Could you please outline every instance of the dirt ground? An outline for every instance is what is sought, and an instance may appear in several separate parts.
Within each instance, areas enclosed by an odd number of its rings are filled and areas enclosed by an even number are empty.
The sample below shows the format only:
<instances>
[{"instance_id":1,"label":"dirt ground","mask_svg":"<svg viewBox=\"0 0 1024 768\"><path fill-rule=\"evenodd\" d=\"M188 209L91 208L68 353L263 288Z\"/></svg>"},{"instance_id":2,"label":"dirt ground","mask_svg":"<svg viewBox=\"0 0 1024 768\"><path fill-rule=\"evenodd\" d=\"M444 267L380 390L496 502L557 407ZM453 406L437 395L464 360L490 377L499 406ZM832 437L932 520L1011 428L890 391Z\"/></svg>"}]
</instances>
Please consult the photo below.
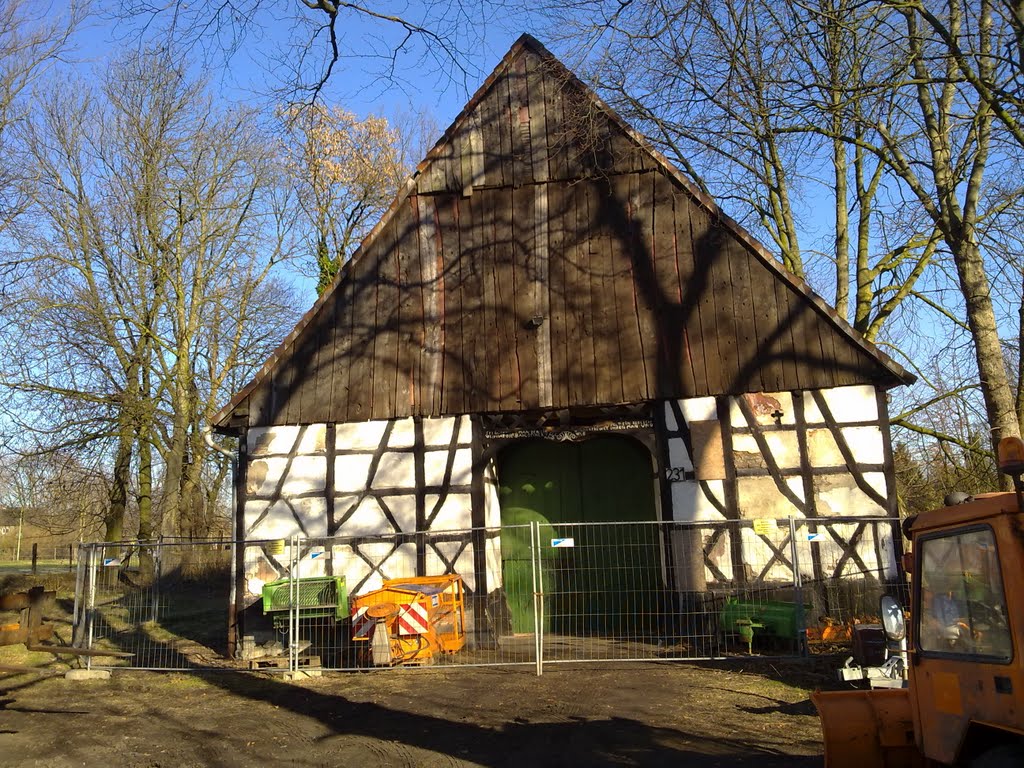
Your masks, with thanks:
<instances>
[{"instance_id":1,"label":"dirt ground","mask_svg":"<svg viewBox=\"0 0 1024 768\"><path fill-rule=\"evenodd\" d=\"M707 666L675 662L549 668L539 679L529 670L483 668L340 673L290 683L267 675L227 672L200 675L117 671L109 681L70 682L59 676L13 675L0 676L0 766L119 766L130 768L275 765L314 766L709 766L820 766L822 749L818 722L807 696L815 678L802 666L748 662Z\"/></svg>"},{"instance_id":2,"label":"dirt ground","mask_svg":"<svg viewBox=\"0 0 1024 768\"><path fill-rule=\"evenodd\" d=\"M834 687L835 657L807 660L737 659L714 663L656 662L576 665L548 664L541 678L530 668L445 667L333 673L291 682L270 674L227 670L203 673L115 672L109 680L69 681L62 676L68 667L50 655L11 645L0 648L0 663L37 667L38 673L0 673L0 766L117 766L125 768L234 767L273 764L296 766L624 766L816 768L822 764L820 726L807 694L816 687ZM50 617L63 635L70 631L67 577L42 582L59 593ZM0 578L0 593L24 588L29 579Z\"/></svg>"}]
</instances>

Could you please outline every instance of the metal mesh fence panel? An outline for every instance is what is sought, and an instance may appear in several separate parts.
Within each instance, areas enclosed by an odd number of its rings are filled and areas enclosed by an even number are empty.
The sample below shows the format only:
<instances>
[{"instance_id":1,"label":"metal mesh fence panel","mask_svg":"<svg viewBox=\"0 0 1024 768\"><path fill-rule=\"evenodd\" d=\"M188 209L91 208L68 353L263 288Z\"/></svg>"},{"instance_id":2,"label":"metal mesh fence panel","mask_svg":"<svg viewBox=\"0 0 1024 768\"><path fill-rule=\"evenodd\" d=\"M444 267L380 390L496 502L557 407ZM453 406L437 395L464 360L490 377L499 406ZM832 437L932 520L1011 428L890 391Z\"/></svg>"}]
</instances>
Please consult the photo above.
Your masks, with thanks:
<instances>
[{"instance_id":1,"label":"metal mesh fence panel","mask_svg":"<svg viewBox=\"0 0 1024 768\"><path fill-rule=\"evenodd\" d=\"M557 535L541 526L537 562L543 613L543 663L614 660L692 659L757 653L796 654L824 648L849 645L854 623L877 623L880 595L890 593L905 599L905 586L897 571L896 528L892 520L838 518L809 521L792 519L701 523L629 523L559 524Z\"/></svg>"},{"instance_id":2,"label":"metal mesh fence panel","mask_svg":"<svg viewBox=\"0 0 1024 768\"><path fill-rule=\"evenodd\" d=\"M80 647L131 654L126 657L99 657L87 659L90 666L123 667L172 670L227 667L233 664L226 658L227 620L230 601L231 545L230 541L177 543L155 542L149 544L127 543L82 545L80 555L75 617L75 644Z\"/></svg>"},{"instance_id":3,"label":"metal mesh fence panel","mask_svg":"<svg viewBox=\"0 0 1024 768\"><path fill-rule=\"evenodd\" d=\"M297 668L342 670L412 665L478 665L535 664L537 639L534 630L534 532L530 526L508 526L503 528L299 539L278 543L279 551L269 556L266 550L272 543L246 544L245 568L258 573L261 562L272 556L283 577L269 581L251 579L246 586L246 614L242 652L257 665L271 665L273 656L288 652ZM511 585L512 607L504 597L506 585ZM277 604L268 598L271 593L281 596Z\"/></svg>"},{"instance_id":4,"label":"metal mesh fence panel","mask_svg":"<svg viewBox=\"0 0 1024 768\"><path fill-rule=\"evenodd\" d=\"M742 574L752 569L766 573L771 562L760 552L737 559L738 548L728 542L747 533L750 524L697 524L653 523L559 524L558 537L541 536L538 567L542 582L544 623L543 658L545 663L577 661L683 659L719 657L731 651L761 649L800 651L800 609L793 601L793 580L787 569L786 577L751 579L738 586L723 574ZM772 540L771 552L788 563L788 538L782 532Z\"/></svg>"},{"instance_id":5,"label":"metal mesh fence panel","mask_svg":"<svg viewBox=\"0 0 1024 768\"><path fill-rule=\"evenodd\" d=\"M534 665L540 673L543 663L699 659L762 654L795 655L849 645L855 623L877 623L881 594L894 594L906 603L906 586L900 570L897 521L879 518L788 519L691 523L539 523L483 529L265 541L84 545L80 553L75 618L76 646L133 654L119 659L98 658L91 664L156 669L247 668L270 670L340 670L419 665ZM227 659L228 621L238 627L235 658Z\"/></svg>"},{"instance_id":6,"label":"metal mesh fence panel","mask_svg":"<svg viewBox=\"0 0 1024 768\"><path fill-rule=\"evenodd\" d=\"M909 593L899 560L902 550L899 520L886 518L821 518L814 520L795 520L794 525L803 595L811 613L808 619L808 637L813 645L828 650L835 646L849 644L854 624L880 624L879 603L882 595L891 594L909 607Z\"/></svg>"}]
</instances>

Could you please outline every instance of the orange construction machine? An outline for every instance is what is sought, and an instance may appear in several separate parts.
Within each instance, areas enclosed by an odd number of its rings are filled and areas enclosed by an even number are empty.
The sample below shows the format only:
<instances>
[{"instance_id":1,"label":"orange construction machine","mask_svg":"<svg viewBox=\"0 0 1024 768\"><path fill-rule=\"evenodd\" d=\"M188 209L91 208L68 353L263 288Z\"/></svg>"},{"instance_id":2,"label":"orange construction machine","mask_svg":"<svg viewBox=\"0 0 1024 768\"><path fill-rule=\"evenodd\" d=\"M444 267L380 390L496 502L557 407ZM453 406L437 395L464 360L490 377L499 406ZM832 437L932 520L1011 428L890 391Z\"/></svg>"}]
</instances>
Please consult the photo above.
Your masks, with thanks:
<instances>
[{"instance_id":1,"label":"orange construction machine","mask_svg":"<svg viewBox=\"0 0 1024 768\"><path fill-rule=\"evenodd\" d=\"M405 664L434 664L440 655L451 655L462 649L465 642L465 622L462 578L455 574L384 580L382 588L353 597L351 605L353 642L366 644L369 661L378 666L389 666Z\"/></svg>"},{"instance_id":2,"label":"orange construction machine","mask_svg":"<svg viewBox=\"0 0 1024 768\"><path fill-rule=\"evenodd\" d=\"M948 506L907 519L903 528L913 545L906 559L912 587L910 632L905 631L904 612L891 598L883 598L883 623L890 641L907 640L908 676L906 688L813 693L822 723L826 768L920 767L953 765L974 768L1024 768L1024 507L1020 474L1024 473L1024 443L1018 438L1004 438L998 447L1000 470L1013 477L1016 491L947 500Z\"/></svg>"}]
</instances>

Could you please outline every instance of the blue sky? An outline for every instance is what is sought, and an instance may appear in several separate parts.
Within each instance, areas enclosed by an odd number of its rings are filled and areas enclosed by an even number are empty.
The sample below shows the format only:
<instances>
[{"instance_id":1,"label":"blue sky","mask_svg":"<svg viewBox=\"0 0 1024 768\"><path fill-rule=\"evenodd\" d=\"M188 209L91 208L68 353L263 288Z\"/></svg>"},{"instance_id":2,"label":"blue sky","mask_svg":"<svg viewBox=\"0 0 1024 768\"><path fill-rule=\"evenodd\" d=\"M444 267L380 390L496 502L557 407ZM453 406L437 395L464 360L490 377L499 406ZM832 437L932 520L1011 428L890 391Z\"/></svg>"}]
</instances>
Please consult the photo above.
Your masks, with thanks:
<instances>
[{"instance_id":1,"label":"blue sky","mask_svg":"<svg viewBox=\"0 0 1024 768\"><path fill-rule=\"evenodd\" d=\"M510 11L499 19L464 19L458 30L464 39L457 41L463 71L423 61L424 46L414 40L397 58L393 78L381 78L382 60L369 55L369 46L379 44L386 48L395 38L395 28L353 16L338 24L343 55L323 92L324 99L358 114L382 114L387 116L424 110L432 115L443 130L523 31L531 31L525 15L517 19ZM226 102L267 102L268 111L272 107L266 93L284 79L299 55L288 37L309 38L290 18L274 18L265 12L262 24L248 32L242 47L227 58L220 51L203 50L198 46L188 53L189 63L197 74L205 74ZM102 67L104 62L122 51L139 45L139 37L131 22L117 21L106 14L95 18L77 35L79 68ZM300 19L317 20L317 14L302 10L297 0L278 0L283 8L292 2ZM425 9L415 2L406 4L403 13L416 20ZM327 47L323 37L320 47L308 50L313 56ZM160 39L160 34L151 30L149 39ZM396 4L384 2L376 5L383 7Z\"/></svg>"}]
</instances>

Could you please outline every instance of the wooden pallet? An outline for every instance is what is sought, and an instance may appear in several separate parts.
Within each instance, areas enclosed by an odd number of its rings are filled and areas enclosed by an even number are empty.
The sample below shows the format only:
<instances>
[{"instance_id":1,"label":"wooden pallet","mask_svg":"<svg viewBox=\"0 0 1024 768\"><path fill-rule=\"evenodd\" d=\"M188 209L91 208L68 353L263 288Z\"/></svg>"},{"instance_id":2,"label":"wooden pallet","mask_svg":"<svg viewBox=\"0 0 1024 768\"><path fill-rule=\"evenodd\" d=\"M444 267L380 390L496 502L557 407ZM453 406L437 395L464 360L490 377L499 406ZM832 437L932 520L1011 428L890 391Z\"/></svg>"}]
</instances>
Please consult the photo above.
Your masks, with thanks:
<instances>
[{"instance_id":1,"label":"wooden pallet","mask_svg":"<svg viewBox=\"0 0 1024 768\"><path fill-rule=\"evenodd\" d=\"M286 670L290 668L290 659L286 656L281 656L277 657L267 657L249 660L249 670L277 670L281 669ZM298 668L318 668L322 665L320 656L298 656Z\"/></svg>"}]
</instances>

